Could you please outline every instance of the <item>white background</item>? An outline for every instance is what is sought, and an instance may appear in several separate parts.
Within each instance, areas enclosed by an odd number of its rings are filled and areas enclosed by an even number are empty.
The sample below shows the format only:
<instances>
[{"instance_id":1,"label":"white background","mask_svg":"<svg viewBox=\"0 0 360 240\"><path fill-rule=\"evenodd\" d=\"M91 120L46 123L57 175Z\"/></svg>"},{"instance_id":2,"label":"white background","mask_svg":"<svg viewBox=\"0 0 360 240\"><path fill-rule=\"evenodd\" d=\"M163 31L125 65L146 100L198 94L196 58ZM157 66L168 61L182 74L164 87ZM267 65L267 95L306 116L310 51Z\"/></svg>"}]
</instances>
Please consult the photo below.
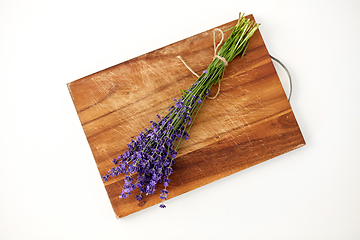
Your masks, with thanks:
<instances>
[{"instance_id":1,"label":"white background","mask_svg":"<svg viewBox=\"0 0 360 240\"><path fill-rule=\"evenodd\" d=\"M313 0L291 1L225 1L105 1L73 0L50 1L0 0L0 208L0 239L218 239L360 239L360 133L359 82L360 2L356 0L317 1ZM122 219L116 220L66 85L72 81L238 18L238 11L253 15L262 24L260 29L269 52L284 62L291 72L294 83L292 107L306 141L306 146L168 201L165 211L155 206ZM279 68L285 91L289 91L285 73Z\"/></svg>"}]
</instances>

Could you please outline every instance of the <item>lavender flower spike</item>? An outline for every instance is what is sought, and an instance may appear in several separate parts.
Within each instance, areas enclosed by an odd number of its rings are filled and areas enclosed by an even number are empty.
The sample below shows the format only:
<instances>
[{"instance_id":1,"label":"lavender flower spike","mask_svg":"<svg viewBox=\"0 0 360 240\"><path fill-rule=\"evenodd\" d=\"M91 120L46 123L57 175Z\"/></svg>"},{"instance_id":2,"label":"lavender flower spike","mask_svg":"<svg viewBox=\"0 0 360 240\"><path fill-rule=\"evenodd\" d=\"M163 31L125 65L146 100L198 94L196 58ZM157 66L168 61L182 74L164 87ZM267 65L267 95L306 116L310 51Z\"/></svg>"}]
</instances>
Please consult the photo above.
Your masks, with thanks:
<instances>
[{"instance_id":1,"label":"lavender flower spike","mask_svg":"<svg viewBox=\"0 0 360 240\"><path fill-rule=\"evenodd\" d=\"M208 96L212 86L222 79L225 68L224 62L218 58L215 58L209 66L202 74L186 91L182 91L182 95L179 99L174 98L170 106L166 108L167 112L163 116L157 115L156 120L150 122L150 127L141 132L137 137L128 144L128 150L119 157L112 160L116 167L110 169L109 172L102 177L104 181L108 181L112 177L118 176L120 174L125 174L124 183L124 187L119 197L124 198L128 197L134 189L139 189L140 193L134 197L140 202L144 196L155 193L160 182L163 183L164 189L160 190L160 198L163 202L168 199L169 178L173 171L174 159L178 155L178 150L182 142L190 137L189 132L196 117L204 101ZM237 55L243 56L250 38L259 26L248 19L244 19L244 15L240 15L238 23L233 27L233 31L220 49L217 55L229 62ZM162 203L159 207L164 208L167 207Z\"/></svg>"}]
</instances>

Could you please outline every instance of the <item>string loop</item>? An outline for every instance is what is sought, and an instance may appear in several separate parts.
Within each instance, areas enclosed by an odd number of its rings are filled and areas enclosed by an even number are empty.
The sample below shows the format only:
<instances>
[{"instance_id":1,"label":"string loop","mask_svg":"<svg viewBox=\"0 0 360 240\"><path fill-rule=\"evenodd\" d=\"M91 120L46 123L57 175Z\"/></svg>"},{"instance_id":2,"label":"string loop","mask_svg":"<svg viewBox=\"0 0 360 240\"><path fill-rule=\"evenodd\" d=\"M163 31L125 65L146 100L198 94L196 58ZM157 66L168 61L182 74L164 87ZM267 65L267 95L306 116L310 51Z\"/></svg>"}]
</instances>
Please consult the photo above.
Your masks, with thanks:
<instances>
[{"instance_id":1,"label":"string loop","mask_svg":"<svg viewBox=\"0 0 360 240\"><path fill-rule=\"evenodd\" d=\"M213 61L216 57L217 58L224 62L225 68L228 64L228 63L225 58L218 55L217 56L218 48L220 47L224 40L224 34L222 30L218 28L215 28L213 31L213 36L214 52L214 56ZM215 32L218 31L219 31L221 35L221 39L219 43L219 44L216 45L216 37Z\"/></svg>"}]
</instances>

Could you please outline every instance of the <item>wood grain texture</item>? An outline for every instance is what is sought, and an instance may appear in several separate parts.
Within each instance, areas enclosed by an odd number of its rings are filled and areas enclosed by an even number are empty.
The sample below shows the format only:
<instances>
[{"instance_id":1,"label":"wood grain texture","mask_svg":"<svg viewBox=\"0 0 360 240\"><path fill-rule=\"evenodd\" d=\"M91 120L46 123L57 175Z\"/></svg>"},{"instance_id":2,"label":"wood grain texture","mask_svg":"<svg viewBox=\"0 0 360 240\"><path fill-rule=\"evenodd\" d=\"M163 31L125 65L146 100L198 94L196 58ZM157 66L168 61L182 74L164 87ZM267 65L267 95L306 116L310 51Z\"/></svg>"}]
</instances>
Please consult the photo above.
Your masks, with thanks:
<instances>
[{"instance_id":1,"label":"wood grain texture","mask_svg":"<svg viewBox=\"0 0 360 240\"><path fill-rule=\"evenodd\" d=\"M260 33L259 29L251 39L246 55L242 58L236 57L226 69L219 96L213 100L206 100L190 132L190 139L184 142L179 150L170 184L168 197L172 198L267 160L305 145L304 140ZM176 57L180 55L199 75L205 70L212 60L213 54L212 29L204 32L72 82L67 84L96 163L101 176L107 173L109 168L113 167L111 160L126 151L127 143L147 127L152 120L174 99L181 95L181 89L187 89L196 79ZM103 183L117 217L122 217L159 203L159 191L150 196L145 196L142 202L137 202L134 197L137 190L127 199L118 199L123 185L123 176L119 176ZM236 24L236 20L217 27L223 30L230 28ZM214 95L217 89L216 85L209 95ZM230 30L224 36L230 35Z\"/></svg>"}]
</instances>

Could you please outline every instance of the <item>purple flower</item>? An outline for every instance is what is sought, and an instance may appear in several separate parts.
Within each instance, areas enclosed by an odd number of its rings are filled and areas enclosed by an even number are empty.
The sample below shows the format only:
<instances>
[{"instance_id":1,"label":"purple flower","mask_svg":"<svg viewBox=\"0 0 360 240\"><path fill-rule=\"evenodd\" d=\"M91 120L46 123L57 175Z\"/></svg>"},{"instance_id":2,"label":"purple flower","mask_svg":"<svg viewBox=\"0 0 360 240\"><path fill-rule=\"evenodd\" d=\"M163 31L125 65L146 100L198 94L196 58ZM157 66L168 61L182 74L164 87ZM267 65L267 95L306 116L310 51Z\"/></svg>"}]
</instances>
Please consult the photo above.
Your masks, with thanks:
<instances>
[{"instance_id":1,"label":"purple flower","mask_svg":"<svg viewBox=\"0 0 360 240\"><path fill-rule=\"evenodd\" d=\"M119 197L120 198L126 198L128 196L123 192L122 192Z\"/></svg>"},{"instance_id":2,"label":"purple flower","mask_svg":"<svg viewBox=\"0 0 360 240\"><path fill-rule=\"evenodd\" d=\"M162 204L158 206L161 208L166 208L166 206L162 203Z\"/></svg>"},{"instance_id":3,"label":"purple flower","mask_svg":"<svg viewBox=\"0 0 360 240\"><path fill-rule=\"evenodd\" d=\"M142 196L141 195L137 195L135 196L136 200L140 202L142 200Z\"/></svg>"},{"instance_id":4,"label":"purple flower","mask_svg":"<svg viewBox=\"0 0 360 240\"><path fill-rule=\"evenodd\" d=\"M109 174L104 174L106 175L102 176L102 178L104 181L108 181L110 178Z\"/></svg>"},{"instance_id":5,"label":"purple flower","mask_svg":"<svg viewBox=\"0 0 360 240\"><path fill-rule=\"evenodd\" d=\"M168 190L164 189L159 191L164 194L168 194Z\"/></svg>"},{"instance_id":6,"label":"purple flower","mask_svg":"<svg viewBox=\"0 0 360 240\"><path fill-rule=\"evenodd\" d=\"M180 98L176 103L176 107L178 108L182 108L183 107L183 103L184 102L180 101Z\"/></svg>"},{"instance_id":7,"label":"purple flower","mask_svg":"<svg viewBox=\"0 0 360 240\"><path fill-rule=\"evenodd\" d=\"M168 178L166 178L162 181L164 181L164 185L166 188L169 184L171 180Z\"/></svg>"}]
</instances>

